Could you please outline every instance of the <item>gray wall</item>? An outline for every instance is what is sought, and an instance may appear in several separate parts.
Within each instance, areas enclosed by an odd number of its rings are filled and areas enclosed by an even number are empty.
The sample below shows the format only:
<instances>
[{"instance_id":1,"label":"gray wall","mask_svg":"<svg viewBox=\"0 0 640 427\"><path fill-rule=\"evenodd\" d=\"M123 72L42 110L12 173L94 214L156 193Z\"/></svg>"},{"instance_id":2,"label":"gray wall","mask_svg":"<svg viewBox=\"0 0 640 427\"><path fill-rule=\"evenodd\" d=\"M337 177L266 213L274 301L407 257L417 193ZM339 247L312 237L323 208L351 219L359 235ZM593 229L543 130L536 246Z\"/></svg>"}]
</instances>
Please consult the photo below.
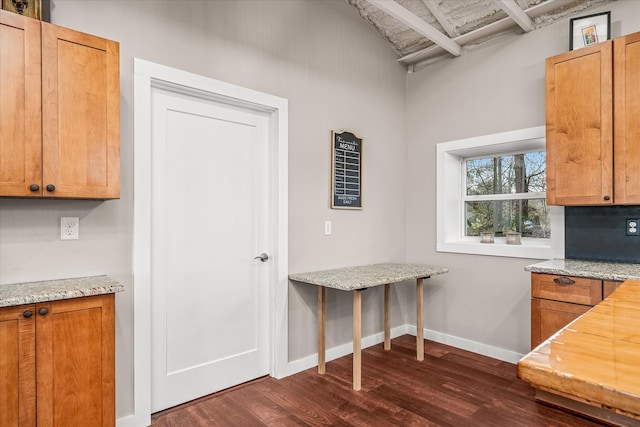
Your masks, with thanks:
<instances>
[{"instance_id":1,"label":"gray wall","mask_svg":"<svg viewBox=\"0 0 640 427\"><path fill-rule=\"evenodd\" d=\"M545 58L568 50L568 19L528 34L505 39L456 59L438 63L408 76L407 101L408 180L407 223L407 261L425 261L449 267L451 273L427 287L425 302L425 324L427 328L459 338L520 353L528 352L530 335L530 277L523 267L539 260L436 253L436 143L537 126L545 124L545 101L544 62ZM640 30L640 1L617 1L601 9L588 10L585 15L611 9L613 38Z\"/></svg>"},{"instance_id":2,"label":"gray wall","mask_svg":"<svg viewBox=\"0 0 640 427\"><path fill-rule=\"evenodd\" d=\"M279 96L289 99L290 271L294 272L384 261L405 260L405 186L406 147L404 133L406 71L397 63L394 52L343 0L249 1L93 1L52 0L52 23L119 41L121 50L121 160L122 199L104 202L0 199L0 284L106 273L126 285L126 292L117 295L117 417L132 413L133 319L132 234L133 212L133 57L137 57ZM348 129L364 139L363 174L363 211L330 210L329 205L330 169L330 131ZM309 285L289 285L290 361L316 353L316 291ZM328 347L351 341L351 296L328 292ZM364 335L382 330L377 289L363 298ZM80 216L80 241L59 241L59 216ZM333 220L333 236L324 236L324 220ZM393 325L405 324L401 310L394 310ZM394 307L403 299L401 288L393 297Z\"/></svg>"},{"instance_id":3,"label":"gray wall","mask_svg":"<svg viewBox=\"0 0 640 427\"><path fill-rule=\"evenodd\" d=\"M105 273L123 282L128 289L117 296L117 417L132 413L132 324L133 123L133 57L137 57L269 93L289 99L290 271L294 272L367 263L405 260L449 266L452 273L426 281L425 327L435 331L518 352L527 351L529 338L529 277L522 269L530 260L526 260L435 253L435 143L544 124L544 57L567 50L569 24L565 22L431 66L407 77L389 46L342 0L238 1L52 0L51 22L121 42L121 115L122 199L104 202L0 199L0 284ZM363 211L329 210L330 130L349 129L364 139ZM316 296L314 288L293 284L289 288L290 361L316 352ZM328 347L351 341L351 301L348 295L328 292ZM633 0L611 4L614 36L640 30L640 3ZM414 321L411 286L394 288L393 326ZM364 295L364 335L382 330L378 289ZM59 216L80 216L80 240L59 242ZM323 236L324 220L333 220L333 236Z\"/></svg>"}]
</instances>

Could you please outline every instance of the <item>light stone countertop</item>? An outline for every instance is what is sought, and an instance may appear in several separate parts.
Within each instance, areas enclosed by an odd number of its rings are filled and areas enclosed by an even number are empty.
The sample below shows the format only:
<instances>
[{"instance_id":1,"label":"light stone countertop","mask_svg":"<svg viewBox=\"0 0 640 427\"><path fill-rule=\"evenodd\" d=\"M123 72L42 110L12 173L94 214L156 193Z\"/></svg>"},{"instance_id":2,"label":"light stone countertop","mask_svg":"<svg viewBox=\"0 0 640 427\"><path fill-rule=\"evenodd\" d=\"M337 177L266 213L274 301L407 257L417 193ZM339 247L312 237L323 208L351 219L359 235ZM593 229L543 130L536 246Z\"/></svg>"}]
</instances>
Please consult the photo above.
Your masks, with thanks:
<instances>
[{"instance_id":1,"label":"light stone countertop","mask_svg":"<svg viewBox=\"0 0 640 427\"><path fill-rule=\"evenodd\" d=\"M318 271L293 274L289 275L289 279L300 282L306 283L347 291L362 289L414 279L423 278L428 278L434 275L443 274L449 271L447 268L413 264L387 263L377 264Z\"/></svg>"},{"instance_id":2,"label":"light stone countertop","mask_svg":"<svg viewBox=\"0 0 640 427\"><path fill-rule=\"evenodd\" d=\"M49 301L114 293L124 291L124 285L104 275L100 276L85 277L45 281L0 285L0 307L5 307Z\"/></svg>"},{"instance_id":3,"label":"light stone countertop","mask_svg":"<svg viewBox=\"0 0 640 427\"><path fill-rule=\"evenodd\" d=\"M634 280L640 280L640 264L634 264L592 261L561 259L555 259L526 266L525 270L537 273L541 273L572 276L577 277L584 277L596 279L617 281Z\"/></svg>"}]
</instances>

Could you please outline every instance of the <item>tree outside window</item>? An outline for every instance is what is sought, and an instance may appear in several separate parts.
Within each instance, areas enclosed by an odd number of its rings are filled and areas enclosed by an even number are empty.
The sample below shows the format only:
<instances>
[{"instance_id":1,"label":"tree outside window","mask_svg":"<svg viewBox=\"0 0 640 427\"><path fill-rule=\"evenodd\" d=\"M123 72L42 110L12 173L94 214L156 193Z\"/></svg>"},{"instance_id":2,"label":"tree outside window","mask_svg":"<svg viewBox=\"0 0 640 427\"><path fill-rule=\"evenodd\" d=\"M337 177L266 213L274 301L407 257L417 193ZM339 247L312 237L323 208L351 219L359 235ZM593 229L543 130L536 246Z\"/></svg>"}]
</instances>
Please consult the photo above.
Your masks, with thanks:
<instances>
[{"instance_id":1,"label":"tree outside window","mask_svg":"<svg viewBox=\"0 0 640 427\"><path fill-rule=\"evenodd\" d=\"M465 236L478 236L483 232L493 232L497 236L502 236L509 231L521 232L523 237L548 239L551 235L549 210L546 205L545 193L546 189L545 151L528 152L490 157L464 159L464 172L466 184L463 190L465 232Z\"/></svg>"}]
</instances>

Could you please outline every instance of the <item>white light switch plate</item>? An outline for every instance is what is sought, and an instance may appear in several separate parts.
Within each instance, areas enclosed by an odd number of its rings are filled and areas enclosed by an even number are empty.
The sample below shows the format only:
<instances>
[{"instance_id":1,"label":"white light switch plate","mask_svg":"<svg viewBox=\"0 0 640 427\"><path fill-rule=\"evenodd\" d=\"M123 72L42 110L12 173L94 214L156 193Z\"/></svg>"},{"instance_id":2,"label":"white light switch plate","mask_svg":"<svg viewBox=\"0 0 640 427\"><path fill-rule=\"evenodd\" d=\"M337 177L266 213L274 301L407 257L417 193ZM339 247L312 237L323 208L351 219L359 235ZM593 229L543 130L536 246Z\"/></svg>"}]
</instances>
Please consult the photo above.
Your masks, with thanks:
<instances>
[{"instance_id":1,"label":"white light switch plate","mask_svg":"<svg viewBox=\"0 0 640 427\"><path fill-rule=\"evenodd\" d=\"M327 235L331 235L332 233L332 225L331 221L325 221L325 230L324 234Z\"/></svg>"}]
</instances>

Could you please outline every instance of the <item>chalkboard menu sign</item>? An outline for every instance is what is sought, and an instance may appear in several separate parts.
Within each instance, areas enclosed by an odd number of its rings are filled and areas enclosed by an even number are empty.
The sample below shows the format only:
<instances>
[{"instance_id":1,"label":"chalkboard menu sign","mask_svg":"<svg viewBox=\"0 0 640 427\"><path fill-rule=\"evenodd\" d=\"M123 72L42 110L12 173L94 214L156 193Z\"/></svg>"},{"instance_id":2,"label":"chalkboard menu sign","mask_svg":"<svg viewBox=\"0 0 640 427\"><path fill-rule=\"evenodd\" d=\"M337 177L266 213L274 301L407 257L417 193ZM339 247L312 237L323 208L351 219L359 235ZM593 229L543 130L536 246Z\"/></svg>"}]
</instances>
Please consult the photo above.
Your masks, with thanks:
<instances>
[{"instance_id":1,"label":"chalkboard menu sign","mask_svg":"<svg viewBox=\"0 0 640 427\"><path fill-rule=\"evenodd\" d=\"M331 208L346 209L362 209L361 187L362 181L362 139L357 137L353 133L346 131L338 132L332 131L332 175Z\"/></svg>"}]
</instances>

